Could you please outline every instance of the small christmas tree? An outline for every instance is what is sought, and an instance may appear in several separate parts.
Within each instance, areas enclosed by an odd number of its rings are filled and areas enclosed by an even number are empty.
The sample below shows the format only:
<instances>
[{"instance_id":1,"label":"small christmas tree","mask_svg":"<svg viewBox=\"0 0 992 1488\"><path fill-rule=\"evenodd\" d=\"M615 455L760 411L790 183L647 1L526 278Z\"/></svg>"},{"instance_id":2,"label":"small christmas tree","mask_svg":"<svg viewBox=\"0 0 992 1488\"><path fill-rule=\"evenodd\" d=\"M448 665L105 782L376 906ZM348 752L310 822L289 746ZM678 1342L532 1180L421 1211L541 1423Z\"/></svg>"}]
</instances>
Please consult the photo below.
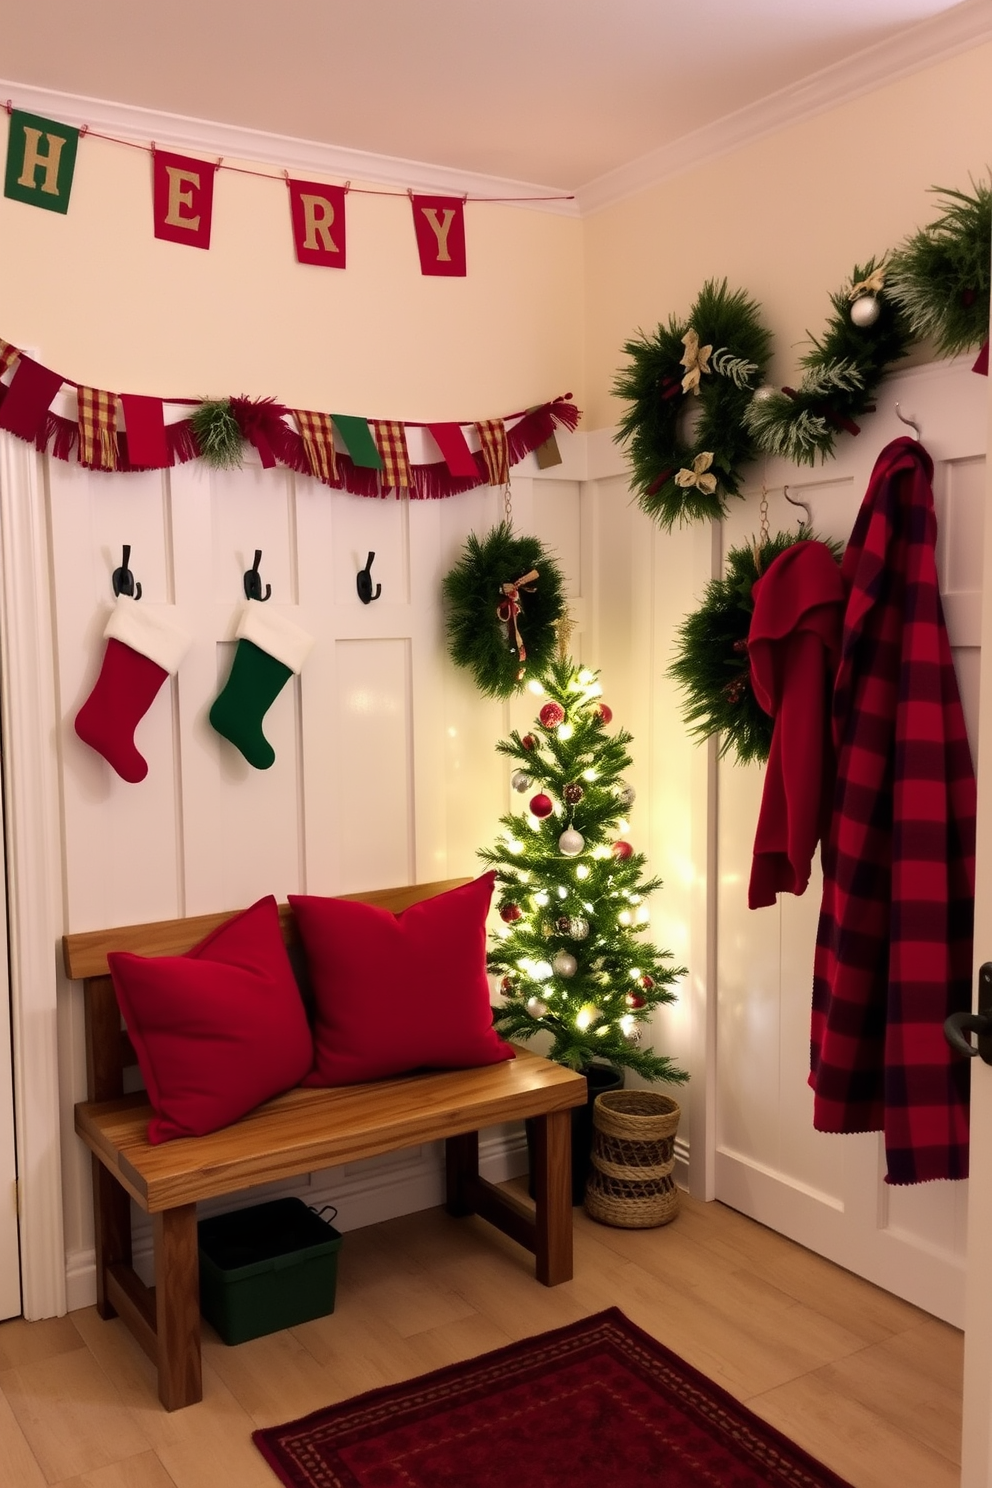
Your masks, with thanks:
<instances>
[{"instance_id":1,"label":"small christmas tree","mask_svg":"<svg viewBox=\"0 0 992 1488\"><path fill-rule=\"evenodd\" d=\"M641 937L649 917L646 900L662 881L643 877L646 859L626 840L626 815L635 793L621 777L630 764L628 732L607 733L613 713L602 701L598 675L566 659L551 663L539 677L546 698L532 733L513 733L496 748L517 764L510 783L529 800L527 815L509 813L500 820L505 832L496 846L479 854L497 873L497 902L502 922L487 960L505 1000L495 1013L495 1025L505 1037L529 1039L543 1030L552 1035L550 1058L583 1072L595 1060L631 1069L649 1080L684 1081L688 1076L669 1059L639 1045L642 1031L654 1008L675 1000L669 986L685 971Z\"/></svg>"}]
</instances>

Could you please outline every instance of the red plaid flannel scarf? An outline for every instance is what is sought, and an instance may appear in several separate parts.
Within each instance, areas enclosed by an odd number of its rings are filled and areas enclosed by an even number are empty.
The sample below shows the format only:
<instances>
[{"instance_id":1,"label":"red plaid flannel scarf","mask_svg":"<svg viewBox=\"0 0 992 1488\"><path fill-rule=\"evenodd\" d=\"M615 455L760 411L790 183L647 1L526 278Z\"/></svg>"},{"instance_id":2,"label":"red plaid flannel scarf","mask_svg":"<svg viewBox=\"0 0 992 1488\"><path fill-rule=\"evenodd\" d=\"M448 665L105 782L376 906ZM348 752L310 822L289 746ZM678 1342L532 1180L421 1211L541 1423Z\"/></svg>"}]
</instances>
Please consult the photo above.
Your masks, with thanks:
<instances>
[{"instance_id":1,"label":"red plaid flannel scarf","mask_svg":"<svg viewBox=\"0 0 992 1488\"><path fill-rule=\"evenodd\" d=\"M8 370L18 358L20 354L19 349L4 340L0 337L0 377Z\"/></svg>"},{"instance_id":2,"label":"red plaid flannel scarf","mask_svg":"<svg viewBox=\"0 0 992 1488\"><path fill-rule=\"evenodd\" d=\"M114 393L81 386L77 389L80 464L92 469L110 471L119 469L119 454L116 431L116 413L117 399Z\"/></svg>"},{"instance_id":3,"label":"red plaid flannel scarf","mask_svg":"<svg viewBox=\"0 0 992 1488\"><path fill-rule=\"evenodd\" d=\"M841 661L834 692L833 725L839 767L829 833L824 848L824 884L815 960L810 1054L815 1128L826 1132L884 1131L888 1182L900 1184L968 1176L968 1061L953 1054L942 1035L945 1017L971 1005L976 788L974 773L937 584L931 458L916 441L901 437L880 454L842 564L847 593Z\"/></svg>"},{"instance_id":4,"label":"red plaid flannel scarf","mask_svg":"<svg viewBox=\"0 0 992 1488\"><path fill-rule=\"evenodd\" d=\"M321 412L293 409L292 413L299 429L311 474L317 479L334 486L339 484L336 454L332 424L330 415Z\"/></svg>"},{"instance_id":5,"label":"red plaid flannel scarf","mask_svg":"<svg viewBox=\"0 0 992 1488\"><path fill-rule=\"evenodd\" d=\"M384 489L408 489L413 487L414 482L407 449L404 423L396 421L370 420L377 448L383 460L382 485Z\"/></svg>"},{"instance_id":6,"label":"red plaid flannel scarf","mask_svg":"<svg viewBox=\"0 0 992 1488\"><path fill-rule=\"evenodd\" d=\"M504 422L500 419L491 419L475 423L488 475L488 483L492 486L505 486L509 481L509 455L507 437Z\"/></svg>"}]
</instances>

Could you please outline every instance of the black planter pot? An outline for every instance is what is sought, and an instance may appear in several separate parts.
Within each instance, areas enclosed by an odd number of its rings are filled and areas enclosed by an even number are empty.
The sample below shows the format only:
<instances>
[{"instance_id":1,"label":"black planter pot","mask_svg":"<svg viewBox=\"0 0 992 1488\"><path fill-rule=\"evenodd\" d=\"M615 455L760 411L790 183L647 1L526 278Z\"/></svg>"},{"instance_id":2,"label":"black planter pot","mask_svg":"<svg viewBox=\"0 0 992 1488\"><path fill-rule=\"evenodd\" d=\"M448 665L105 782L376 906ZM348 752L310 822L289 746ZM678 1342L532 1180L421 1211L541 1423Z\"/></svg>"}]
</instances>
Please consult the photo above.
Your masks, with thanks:
<instances>
[{"instance_id":1,"label":"black planter pot","mask_svg":"<svg viewBox=\"0 0 992 1488\"><path fill-rule=\"evenodd\" d=\"M593 1134L592 1110L595 1099L601 1093L623 1088L624 1073L612 1066L593 1064L585 1072L588 1090L586 1104L571 1109L572 1134L572 1204L577 1207L583 1203L590 1164ZM527 1189L532 1199L535 1195L533 1182L534 1152L534 1127L532 1119L526 1119L525 1125L531 1173Z\"/></svg>"}]
</instances>

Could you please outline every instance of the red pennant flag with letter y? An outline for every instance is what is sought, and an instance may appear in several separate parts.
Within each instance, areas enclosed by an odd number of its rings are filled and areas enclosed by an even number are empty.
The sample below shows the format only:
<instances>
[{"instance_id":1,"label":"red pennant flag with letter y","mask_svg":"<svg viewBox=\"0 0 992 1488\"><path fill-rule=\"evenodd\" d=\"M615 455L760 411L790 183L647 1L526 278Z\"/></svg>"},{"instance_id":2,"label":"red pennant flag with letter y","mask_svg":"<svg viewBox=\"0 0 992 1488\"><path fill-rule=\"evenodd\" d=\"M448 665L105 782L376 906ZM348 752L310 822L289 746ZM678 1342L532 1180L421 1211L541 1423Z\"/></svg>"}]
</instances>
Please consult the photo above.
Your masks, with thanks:
<instances>
[{"instance_id":1,"label":"red pennant flag with letter y","mask_svg":"<svg viewBox=\"0 0 992 1488\"><path fill-rule=\"evenodd\" d=\"M467 273L464 216L464 199L456 197L423 196L410 193L422 274L434 276L465 277Z\"/></svg>"}]
</instances>

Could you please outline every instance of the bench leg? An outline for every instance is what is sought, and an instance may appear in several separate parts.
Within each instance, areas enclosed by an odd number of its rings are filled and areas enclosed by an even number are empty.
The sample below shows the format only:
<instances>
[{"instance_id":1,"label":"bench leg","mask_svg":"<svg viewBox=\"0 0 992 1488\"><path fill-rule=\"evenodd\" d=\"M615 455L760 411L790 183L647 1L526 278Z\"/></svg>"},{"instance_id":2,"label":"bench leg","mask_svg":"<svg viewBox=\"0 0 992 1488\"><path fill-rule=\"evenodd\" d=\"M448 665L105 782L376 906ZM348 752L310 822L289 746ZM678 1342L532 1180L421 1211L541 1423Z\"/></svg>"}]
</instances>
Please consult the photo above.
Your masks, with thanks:
<instances>
[{"instance_id":1,"label":"bench leg","mask_svg":"<svg viewBox=\"0 0 992 1488\"><path fill-rule=\"evenodd\" d=\"M111 1270L115 1265L132 1266L132 1240L130 1202L127 1192L94 1155L92 1159L94 1203L94 1233L97 1291L97 1310L102 1319L117 1317L117 1311L109 1299L107 1281Z\"/></svg>"},{"instance_id":2,"label":"bench leg","mask_svg":"<svg viewBox=\"0 0 992 1488\"><path fill-rule=\"evenodd\" d=\"M573 1249L571 1183L571 1111L565 1110L535 1118L535 1171L534 1180L536 1211L536 1276L544 1285L553 1286L571 1279L573 1274Z\"/></svg>"},{"instance_id":3,"label":"bench leg","mask_svg":"<svg viewBox=\"0 0 992 1488\"><path fill-rule=\"evenodd\" d=\"M446 1168L446 1209L449 1214L462 1217L472 1214L475 1210L471 1195L479 1176L479 1138L477 1130L446 1138L445 1146Z\"/></svg>"},{"instance_id":4,"label":"bench leg","mask_svg":"<svg viewBox=\"0 0 992 1488\"><path fill-rule=\"evenodd\" d=\"M189 1204L154 1215L154 1254L159 1396L166 1409L173 1410L200 1401L202 1396L198 1253L195 1204Z\"/></svg>"}]
</instances>

